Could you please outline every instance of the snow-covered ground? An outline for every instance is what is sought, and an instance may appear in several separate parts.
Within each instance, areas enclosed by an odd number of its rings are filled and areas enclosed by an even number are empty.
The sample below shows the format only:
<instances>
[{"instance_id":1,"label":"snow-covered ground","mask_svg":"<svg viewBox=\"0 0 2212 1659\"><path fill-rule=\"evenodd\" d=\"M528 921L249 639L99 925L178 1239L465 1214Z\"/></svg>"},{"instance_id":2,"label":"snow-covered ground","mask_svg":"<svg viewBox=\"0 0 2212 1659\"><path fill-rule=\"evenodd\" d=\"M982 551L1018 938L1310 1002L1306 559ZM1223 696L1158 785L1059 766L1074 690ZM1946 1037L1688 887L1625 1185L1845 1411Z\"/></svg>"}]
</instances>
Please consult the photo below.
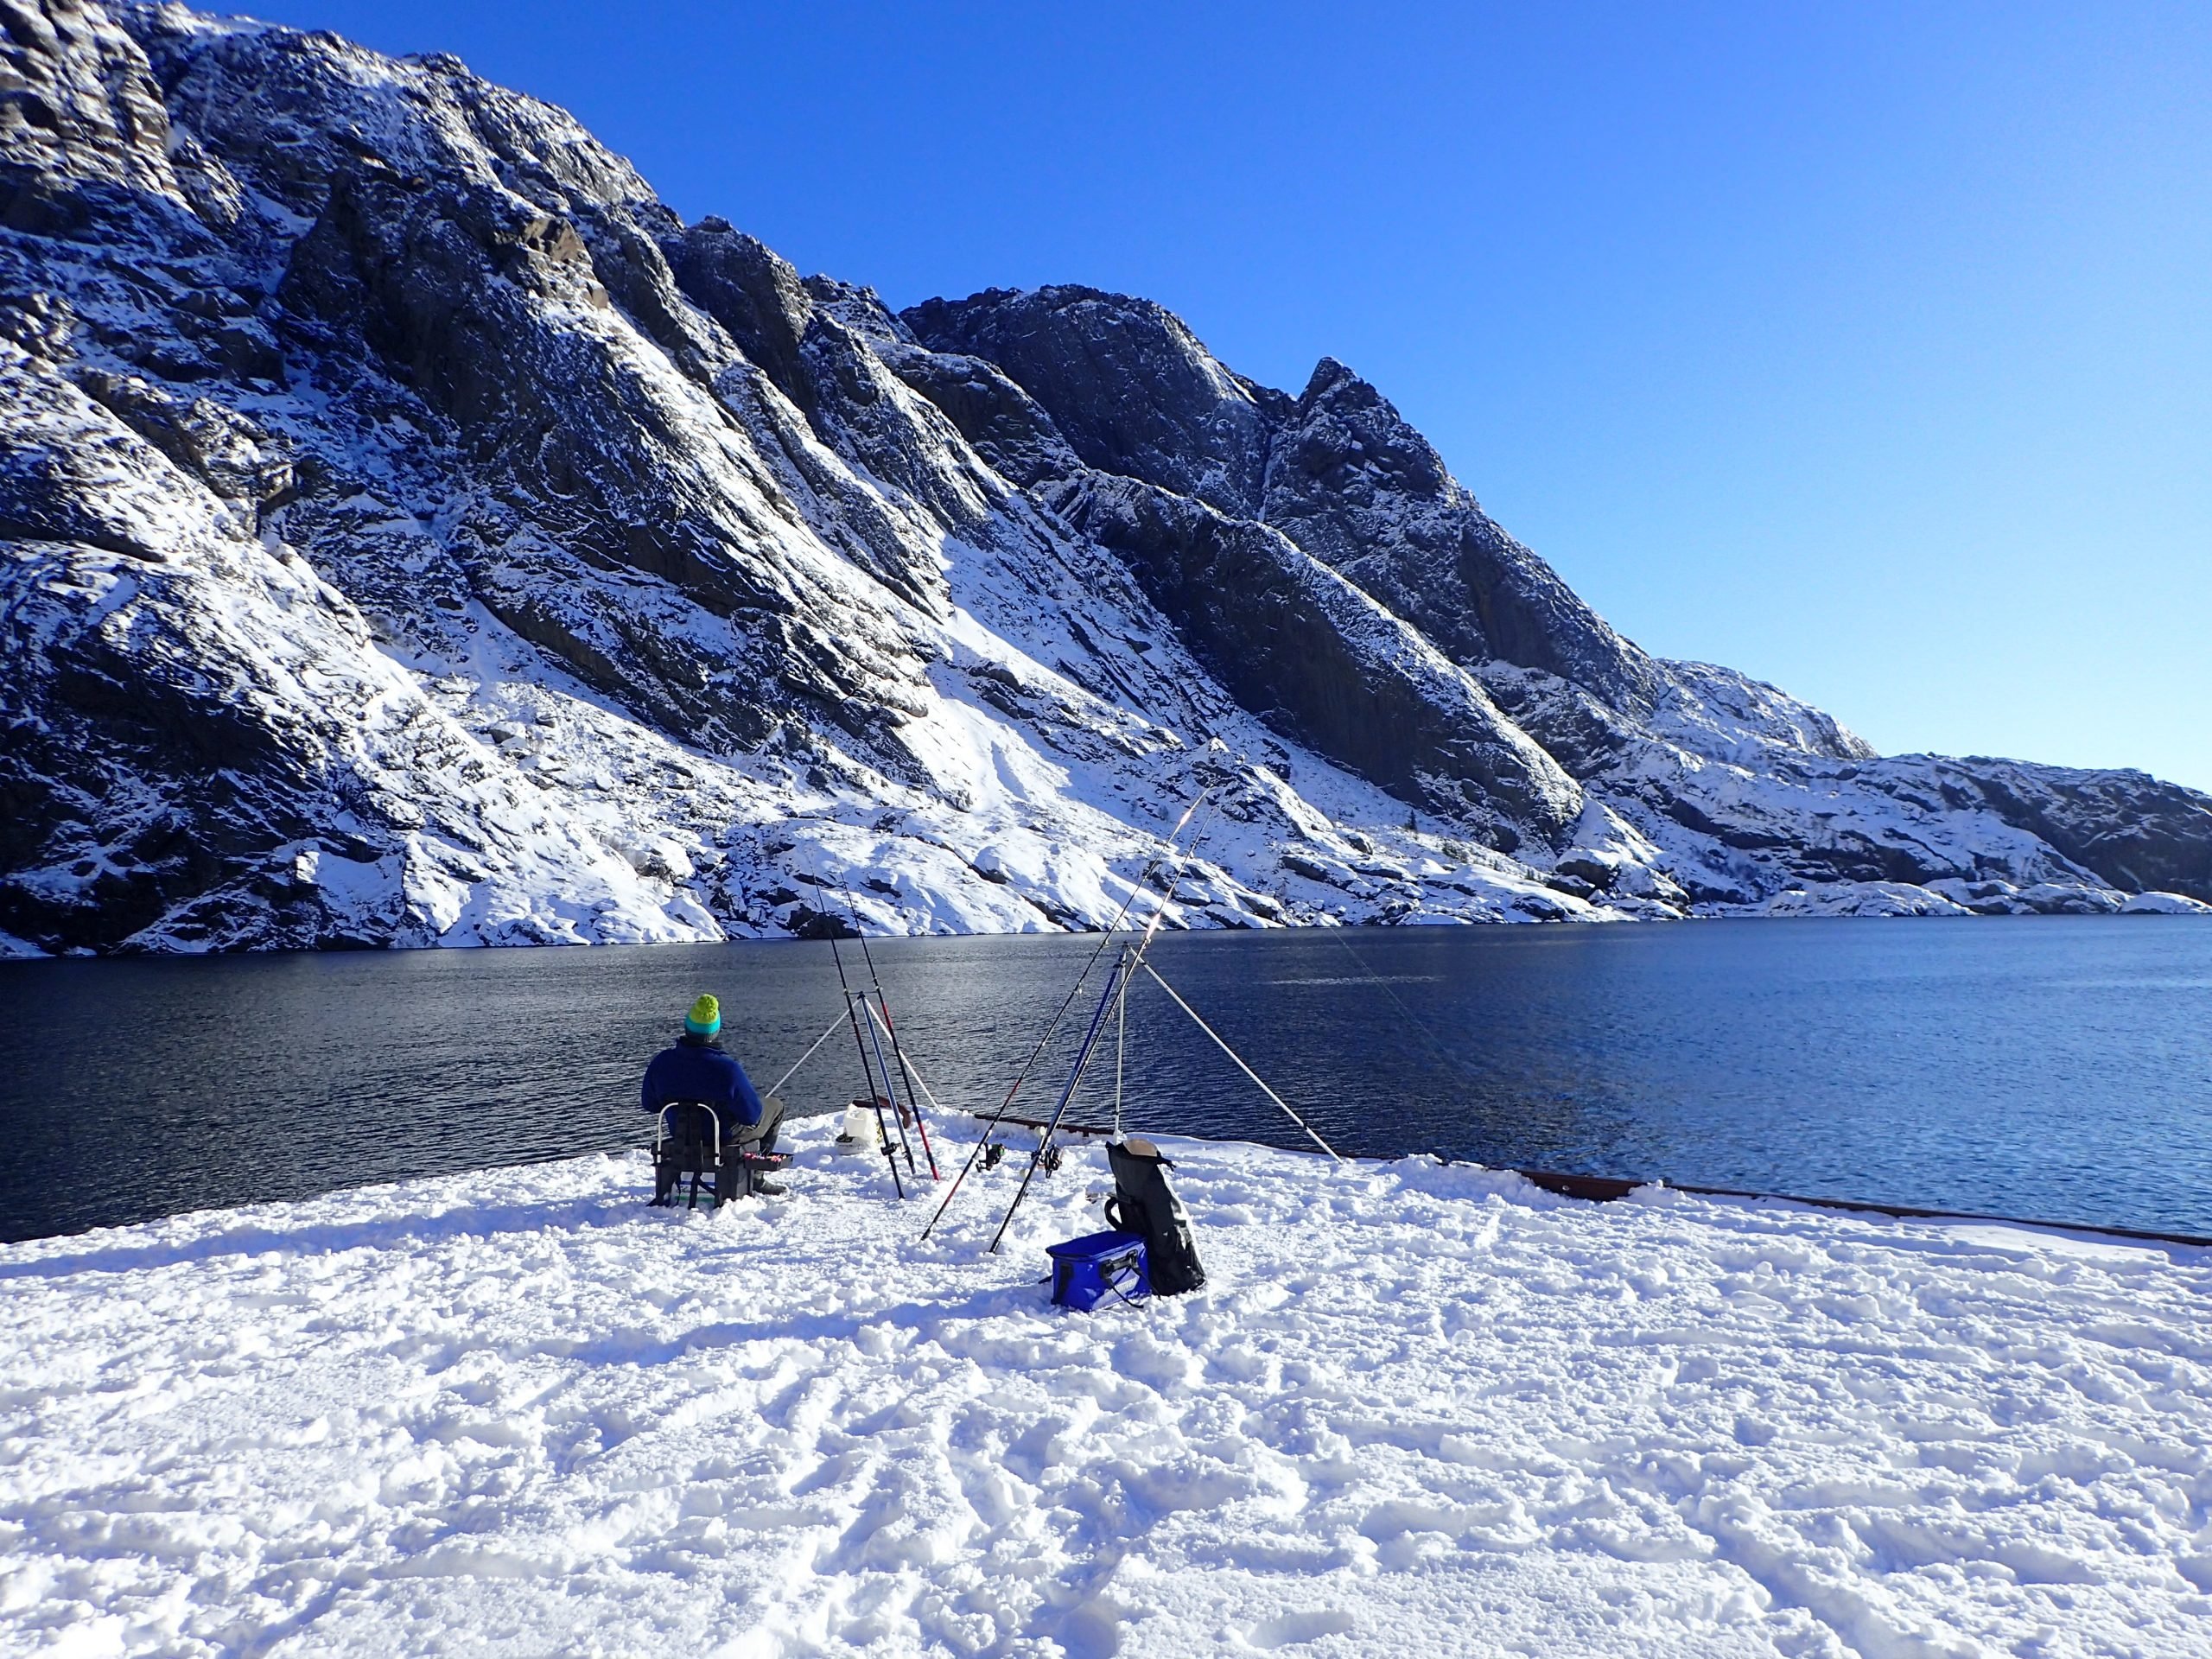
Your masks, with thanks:
<instances>
[{"instance_id":1,"label":"snow-covered ground","mask_svg":"<svg viewBox=\"0 0 2212 1659\"><path fill-rule=\"evenodd\" d=\"M1249 1146L1170 1142L1213 1279L1198 1294L1085 1318L1046 1306L1042 1244L1094 1226L1103 1154L1084 1148L1037 1191L1001 1256L979 1249L1014 1179L1012 1160L963 1192L950 1230L922 1245L923 1200L894 1201L881 1166L834 1155L821 1121L799 1124L792 1196L696 1216L649 1210L635 1154L442 1179L0 1249L0 1651L86 1654L1185 1654L1281 1649L1318 1654L2200 1655L2212 1649L2212 1262L2206 1255L1967 1224L1872 1224L1777 1205L1723 1205L1658 1191L1609 1207L1553 1198L1506 1176L1419 1160L1348 1166Z\"/></svg>"}]
</instances>

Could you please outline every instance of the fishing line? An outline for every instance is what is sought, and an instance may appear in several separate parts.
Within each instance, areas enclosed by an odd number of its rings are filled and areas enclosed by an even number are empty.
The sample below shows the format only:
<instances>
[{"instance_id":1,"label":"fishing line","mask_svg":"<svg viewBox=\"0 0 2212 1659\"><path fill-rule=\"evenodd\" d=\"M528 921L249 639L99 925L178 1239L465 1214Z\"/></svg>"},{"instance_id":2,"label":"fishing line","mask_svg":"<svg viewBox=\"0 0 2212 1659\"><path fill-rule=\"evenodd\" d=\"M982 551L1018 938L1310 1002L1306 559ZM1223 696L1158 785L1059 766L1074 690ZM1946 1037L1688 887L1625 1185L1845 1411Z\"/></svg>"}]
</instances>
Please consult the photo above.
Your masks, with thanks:
<instances>
[{"instance_id":1,"label":"fishing line","mask_svg":"<svg viewBox=\"0 0 2212 1659\"><path fill-rule=\"evenodd\" d=\"M1388 980L1375 971L1343 937L1343 927L1328 927L1323 929L1363 972L1366 978L1379 985L1404 1019L1414 1027L1448 1069L1474 1081L1475 1074L1466 1063L1446 1050L1427 1023L1416 1014L1395 990Z\"/></svg>"},{"instance_id":2,"label":"fishing line","mask_svg":"<svg viewBox=\"0 0 2212 1659\"><path fill-rule=\"evenodd\" d=\"M770 1095L776 1095L830 1038L844 1020L844 1015L835 1017L829 1026L802 1055L765 1093Z\"/></svg>"}]
</instances>

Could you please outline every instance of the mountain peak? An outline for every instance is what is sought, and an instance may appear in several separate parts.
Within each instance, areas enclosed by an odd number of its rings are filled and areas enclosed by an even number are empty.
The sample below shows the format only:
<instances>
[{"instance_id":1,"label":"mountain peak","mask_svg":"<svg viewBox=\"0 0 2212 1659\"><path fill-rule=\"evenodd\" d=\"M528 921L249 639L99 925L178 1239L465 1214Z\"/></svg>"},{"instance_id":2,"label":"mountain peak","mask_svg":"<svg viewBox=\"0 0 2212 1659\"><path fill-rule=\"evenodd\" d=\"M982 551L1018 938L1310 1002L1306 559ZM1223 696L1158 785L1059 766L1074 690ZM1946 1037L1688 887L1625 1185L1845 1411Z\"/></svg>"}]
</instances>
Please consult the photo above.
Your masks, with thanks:
<instances>
[{"instance_id":1,"label":"mountain peak","mask_svg":"<svg viewBox=\"0 0 2212 1659\"><path fill-rule=\"evenodd\" d=\"M1333 356L1325 355L1319 359L1299 400L1301 408L1343 389L1364 388L1372 394L1375 390L1347 365Z\"/></svg>"}]
</instances>

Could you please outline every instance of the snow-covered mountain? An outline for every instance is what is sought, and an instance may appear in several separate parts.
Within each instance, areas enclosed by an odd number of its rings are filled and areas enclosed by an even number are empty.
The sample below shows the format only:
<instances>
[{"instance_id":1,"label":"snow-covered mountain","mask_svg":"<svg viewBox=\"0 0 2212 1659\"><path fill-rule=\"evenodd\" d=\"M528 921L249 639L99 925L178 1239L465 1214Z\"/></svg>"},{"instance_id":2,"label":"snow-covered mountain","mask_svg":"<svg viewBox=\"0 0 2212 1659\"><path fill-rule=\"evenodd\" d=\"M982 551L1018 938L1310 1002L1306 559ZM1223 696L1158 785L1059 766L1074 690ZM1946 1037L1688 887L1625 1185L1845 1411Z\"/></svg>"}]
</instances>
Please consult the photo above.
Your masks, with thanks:
<instances>
[{"instance_id":1,"label":"snow-covered mountain","mask_svg":"<svg viewBox=\"0 0 2212 1659\"><path fill-rule=\"evenodd\" d=\"M39 950L676 939L820 929L851 899L870 927L914 931L1065 927L1103 923L1201 789L1177 916L1192 925L1834 911L2175 908L2212 899L2212 798L2135 773L1875 754L1830 717L1729 670L1649 658L1492 522L1376 389L1329 359L1295 397L1237 377L1158 305L1080 288L992 292L892 314L869 289L809 277L720 219L687 226L564 112L478 80L450 58L389 60L337 39L164 8L0 0L0 543L7 556L0 618L0 924L10 949Z\"/></svg>"}]
</instances>

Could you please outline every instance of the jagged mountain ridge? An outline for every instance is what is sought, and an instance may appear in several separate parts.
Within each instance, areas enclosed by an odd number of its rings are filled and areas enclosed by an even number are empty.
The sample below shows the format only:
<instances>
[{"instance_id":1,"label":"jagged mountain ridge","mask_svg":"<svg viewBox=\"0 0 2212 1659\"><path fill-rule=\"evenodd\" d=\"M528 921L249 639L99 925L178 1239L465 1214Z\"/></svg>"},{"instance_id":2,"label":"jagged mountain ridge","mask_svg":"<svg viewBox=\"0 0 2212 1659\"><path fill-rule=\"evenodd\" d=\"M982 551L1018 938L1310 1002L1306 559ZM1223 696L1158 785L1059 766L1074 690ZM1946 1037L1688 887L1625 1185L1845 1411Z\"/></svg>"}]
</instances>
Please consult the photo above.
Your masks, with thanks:
<instances>
[{"instance_id":1,"label":"jagged mountain ridge","mask_svg":"<svg viewBox=\"0 0 2212 1659\"><path fill-rule=\"evenodd\" d=\"M2162 888L2212 899L2212 800L2136 774L1875 756L1828 716L1726 670L1649 658L1493 523L1375 389L1330 360L1296 397L1234 376L1162 308L1085 289L990 293L892 315L870 291L796 270L721 219L685 225L564 112L476 79L450 58L390 60L337 39L162 8L3 1L7 88L0 111L0 395L10 418L0 479L7 682L0 695L0 925L18 950L695 938L817 928L849 899L869 927L931 930L1096 925L1109 918L1189 798L1210 791L1175 909L1190 924L1679 915L1736 910L2114 908Z\"/></svg>"}]
</instances>

